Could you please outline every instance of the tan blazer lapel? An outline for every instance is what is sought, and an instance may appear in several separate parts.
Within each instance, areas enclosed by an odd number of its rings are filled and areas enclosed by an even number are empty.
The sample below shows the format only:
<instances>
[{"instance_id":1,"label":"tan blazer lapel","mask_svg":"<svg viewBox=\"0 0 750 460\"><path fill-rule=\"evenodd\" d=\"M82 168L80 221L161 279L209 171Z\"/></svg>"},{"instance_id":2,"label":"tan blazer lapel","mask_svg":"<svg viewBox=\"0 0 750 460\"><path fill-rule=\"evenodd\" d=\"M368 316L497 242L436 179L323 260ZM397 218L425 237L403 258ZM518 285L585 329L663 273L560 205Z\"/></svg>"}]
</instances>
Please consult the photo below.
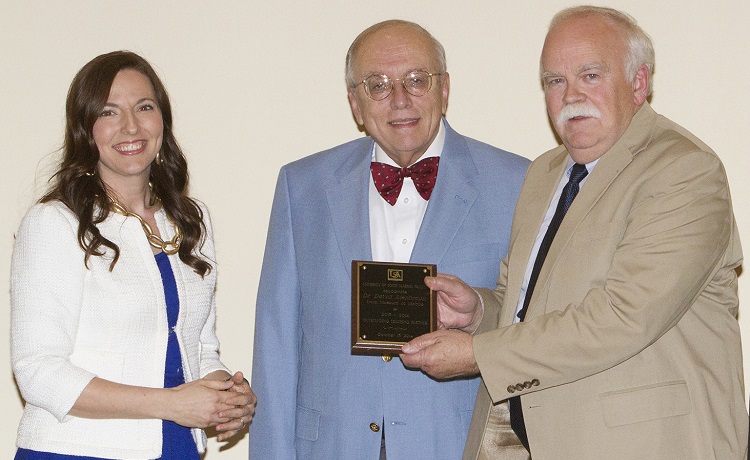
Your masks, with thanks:
<instances>
[{"instance_id":1,"label":"tan blazer lapel","mask_svg":"<svg viewBox=\"0 0 750 460\"><path fill-rule=\"evenodd\" d=\"M550 273L553 273L557 264L564 261L560 261L560 256L568 244L572 236L579 228L584 219L627 165L631 162L636 154L648 145L651 135L644 136L643 132L651 129L657 114L646 105L633 120L633 125L622 138L603 155L588 178L566 215L547 254L543 267L539 275L526 318L529 319L546 313L546 296ZM550 184L545 184L539 188L547 191L550 197L546 199L548 205L555 186L559 183L568 155L565 149L550 162ZM532 245L544 215L534 212L538 220L535 229L526 230L529 234L523 236L524 244ZM531 250L530 246L524 252L527 261ZM520 282L517 289L514 285L515 292L520 292ZM547 208L542 203L542 214ZM522 269L516 266L516 270L525 270L525 264ZM524 277L522 271L519 276Z\"/></svg>"},{"instance_id":2,"label":"tan blazer lapel","mask_svg":"<svg viewBox=\"0 0 750 460\"><path fill-rule=\"evenodd\" d=\"M540 180L526 181L524 185L514 218L513 227L509 252L513 258L509 260L506 296L500 319L501 326L509 325L513 323L527 265L537 235L547 209L562 175L567 159L567 152L560 147L560 153L551 157L548 165L542 167L542 175Z\"/></svg>"}]
</instances>

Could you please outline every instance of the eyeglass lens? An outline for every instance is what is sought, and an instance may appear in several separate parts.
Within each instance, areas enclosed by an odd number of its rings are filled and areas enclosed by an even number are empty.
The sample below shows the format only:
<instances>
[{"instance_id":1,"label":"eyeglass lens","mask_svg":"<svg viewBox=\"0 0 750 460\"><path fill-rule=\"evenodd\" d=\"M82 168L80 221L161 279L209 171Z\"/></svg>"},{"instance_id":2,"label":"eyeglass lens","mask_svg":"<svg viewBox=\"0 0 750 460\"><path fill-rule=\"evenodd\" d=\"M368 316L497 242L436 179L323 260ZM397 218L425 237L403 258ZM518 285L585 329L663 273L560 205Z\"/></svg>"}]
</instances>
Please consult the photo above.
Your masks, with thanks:
<instances>
[{"instance_id":1,"label":"eyeglass lens","mask_svg":"<svg viewBox=\"0 0 750 460\"><path fill-rule=\"evenodd\" d=\"M394 81L400 81L406 91L415 96L422 96L429 91L431 84L431 78L429 72L420 71L416 71L408 74L401 79L391 79L384 75L373 75L367 78L364 82L368 95L375 100L382 100L389 96L393 88Z\"/></svg>"}]
</instances>

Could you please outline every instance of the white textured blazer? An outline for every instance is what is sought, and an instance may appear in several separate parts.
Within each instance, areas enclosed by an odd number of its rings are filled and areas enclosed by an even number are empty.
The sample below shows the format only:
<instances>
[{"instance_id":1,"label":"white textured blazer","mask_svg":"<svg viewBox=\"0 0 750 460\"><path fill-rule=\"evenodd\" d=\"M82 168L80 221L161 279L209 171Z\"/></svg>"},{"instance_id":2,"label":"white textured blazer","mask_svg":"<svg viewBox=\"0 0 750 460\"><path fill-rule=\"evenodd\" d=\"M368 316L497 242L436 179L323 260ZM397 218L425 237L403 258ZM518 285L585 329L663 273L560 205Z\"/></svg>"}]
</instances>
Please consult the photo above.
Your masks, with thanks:
<instances>
[{"instance_id":1,"label":"white textured blazer","mask_svg":"<svg viewBox=\"0 0 750 460\"><path fill-rule=\"evenodd\" d=\"M16 237L11 268L11 347L13 370L22 395L26 402L18 433L17 446L33 450L107 458L151 459L161 456L162 440L161 420L151 419L127 420L119 419L99 420L74 417L67 414L91 379L96 377L124 384L148 387L163 387L168 328L163 283L152 250L137 219L112 213L98 227L103 235L120 247L120 257L113 271L109 271L112 250L103 257L89 257L88 270L84 265L84 254L77 241L78 219L63 203L55 201L35 205L24 218ZM175 255L169 257L179 293L180 309L176 327L186 382L191 381L217 370L226 370L218 357L219 343L215 334L214 288L216 276L215 257L211 226L206 209L202 207L207 233L201 252L212 264L212 271L202 278ZM155 216L161 235L171 238L175 230L161 209ZM195 428L193 436L200 451L205 450L205 434Z\"/></svg>"}]
</instances>

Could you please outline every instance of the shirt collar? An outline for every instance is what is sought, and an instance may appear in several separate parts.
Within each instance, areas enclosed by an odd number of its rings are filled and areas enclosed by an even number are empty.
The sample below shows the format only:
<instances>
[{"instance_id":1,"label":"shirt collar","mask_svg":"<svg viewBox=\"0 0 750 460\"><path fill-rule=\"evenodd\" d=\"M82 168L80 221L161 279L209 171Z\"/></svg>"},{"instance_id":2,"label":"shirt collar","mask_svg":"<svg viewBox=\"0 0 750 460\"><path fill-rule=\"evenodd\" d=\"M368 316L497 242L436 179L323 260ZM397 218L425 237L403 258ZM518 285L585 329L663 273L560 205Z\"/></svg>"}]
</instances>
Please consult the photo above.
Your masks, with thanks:
<instances>
[{"instance_id":1,"label":"shirt collar","mask_svg":"<svg viewBox=\"0 0 750 460\"><path fill-rule=\"evenodd\" d=\"M568 154L567 158L566 171L566 176L569 177L571 173L573 165L575 164L575 162ZM588 174L590 174L593 170L596 165L601 158L602 157L600 157L595 160L589 163L585 164Z\"/></svg>"}]
</instances>

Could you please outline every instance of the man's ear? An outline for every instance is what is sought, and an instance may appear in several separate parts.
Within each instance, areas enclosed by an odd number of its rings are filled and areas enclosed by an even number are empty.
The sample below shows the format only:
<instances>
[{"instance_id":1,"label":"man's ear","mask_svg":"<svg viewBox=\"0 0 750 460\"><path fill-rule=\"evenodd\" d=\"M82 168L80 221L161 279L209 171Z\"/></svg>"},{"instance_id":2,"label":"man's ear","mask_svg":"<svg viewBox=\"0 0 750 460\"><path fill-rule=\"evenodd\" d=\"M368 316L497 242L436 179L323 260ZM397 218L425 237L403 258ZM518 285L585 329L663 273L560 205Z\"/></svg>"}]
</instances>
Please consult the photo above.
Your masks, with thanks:
<instances>
[{"instance_id":1,"label":"man's ear","mask_svg":"<svg viewBox=\"0 0 750 460\"><path fill-rule=\"evenodd\" d=\"M442 106L442 114L445 115L447 111L449 93L450 81L450 77L447 72L441 77L442 83L442 99L443 97Z\"/></svg>"},{"instance_id":2,"label":"man's ear","mask_svg":"<svg viewBox=\"0 0 750 460\"><path fill-rule=\"evenodd\" d=\"M359 106L359 102L355 94L356 88L352 89L350 88L348 91L348 98L353 115L358 125L363 126L364 123Z\"/></svg>"},{"instance_id":3,"label":"man's ear","mask_svg":"<svg viewBox=\"0 0 750 460\"><path fill-rule=\"evenodd\" d=\"M633 88L634 104L639 107L645 102L648 96L649 89L649 68L644 64L642 64L634 76L632 85Z\"/></svg>"}]
</instances>

